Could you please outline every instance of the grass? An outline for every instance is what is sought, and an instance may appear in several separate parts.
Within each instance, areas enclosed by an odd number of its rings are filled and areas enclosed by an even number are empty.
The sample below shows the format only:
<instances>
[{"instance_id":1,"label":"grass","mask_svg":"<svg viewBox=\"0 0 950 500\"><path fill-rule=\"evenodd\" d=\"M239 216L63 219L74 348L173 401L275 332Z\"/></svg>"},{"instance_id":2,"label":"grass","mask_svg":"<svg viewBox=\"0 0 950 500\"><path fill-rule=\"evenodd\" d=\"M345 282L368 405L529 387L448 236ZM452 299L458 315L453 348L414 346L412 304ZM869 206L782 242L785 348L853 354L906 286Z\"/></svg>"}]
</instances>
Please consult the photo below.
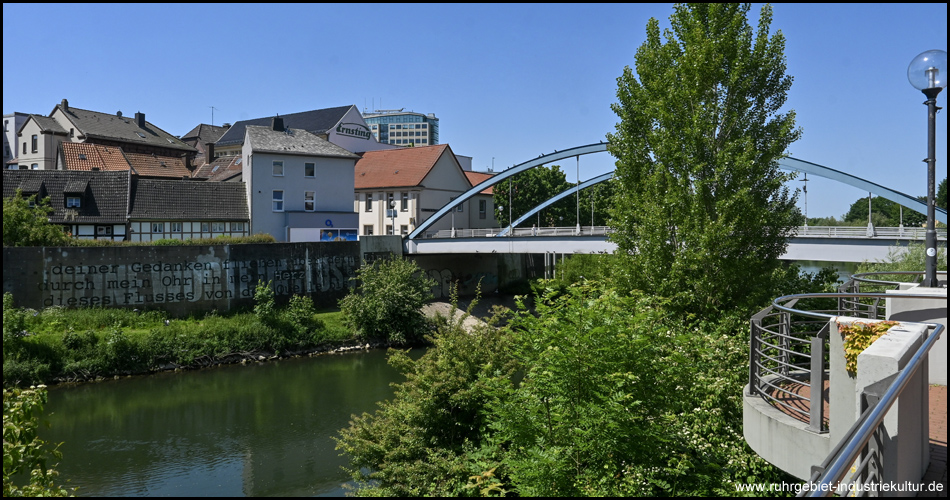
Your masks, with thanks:
<instances>
[{"instance_id":1,"label":"grass","mask_svg":"<svg viewBox=\"0 0 950 500\"><path fill-rule=\"evenodd\" d=\"M317 311L304 307L279 309L273 317L261 318L250 312L219 313L215 311L183 319L169 319L163 312L99 308L70 309L55 307L37 310L12 307L12 297L4 296L3 382L5 387L57 382L87 380L117 375L140 373L180 367L192 367L257 358L262 355L291 355L328 349L354 340L354 333L343 324L342 312L335 309Z\"/></svg>"}]
</instances>

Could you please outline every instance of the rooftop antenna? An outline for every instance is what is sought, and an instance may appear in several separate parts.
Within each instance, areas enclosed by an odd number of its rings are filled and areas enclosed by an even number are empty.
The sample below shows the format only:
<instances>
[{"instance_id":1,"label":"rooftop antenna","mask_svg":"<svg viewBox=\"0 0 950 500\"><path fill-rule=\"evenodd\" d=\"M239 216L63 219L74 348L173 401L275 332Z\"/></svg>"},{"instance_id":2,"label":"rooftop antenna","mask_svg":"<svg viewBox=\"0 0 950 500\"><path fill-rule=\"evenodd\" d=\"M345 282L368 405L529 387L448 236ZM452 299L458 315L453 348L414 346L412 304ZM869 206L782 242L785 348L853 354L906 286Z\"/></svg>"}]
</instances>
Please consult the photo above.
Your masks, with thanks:
<instances>
[{"instance_id":1,"label":"rooftop antenna","mask_svg":"<svg viewBox=\"0 0 950 500\"><path fill-rule=\"evenodd\" d=\"M217 109L213 106L209 106L211 109L211 116L212 114L211 122L212 128L214 125L214 110Z\"/></svg>"}]
</instances>

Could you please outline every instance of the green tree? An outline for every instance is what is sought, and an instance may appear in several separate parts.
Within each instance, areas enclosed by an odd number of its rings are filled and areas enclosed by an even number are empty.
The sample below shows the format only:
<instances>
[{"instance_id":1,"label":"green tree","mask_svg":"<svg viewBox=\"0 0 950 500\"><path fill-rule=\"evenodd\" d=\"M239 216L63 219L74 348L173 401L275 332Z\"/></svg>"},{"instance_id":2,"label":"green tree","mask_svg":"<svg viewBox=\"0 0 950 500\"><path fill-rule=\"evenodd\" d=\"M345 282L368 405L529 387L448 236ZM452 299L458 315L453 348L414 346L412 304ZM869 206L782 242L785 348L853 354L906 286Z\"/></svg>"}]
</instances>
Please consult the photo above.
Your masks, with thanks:
<instances>
[{"instance_id":1,"label":"green tree","mask_svg":"<svg viewBox=\"0 0 950 500\"><path fill-rule=\"evenodd\" d=\"M21 191L17 189L14 195L3 200L3 246L60 246L68 244L69 238L63 231L62 227L49 222L49 218L54 212L53 208L49 206L49 197L37 202L36 195L24 198Z\"/></svg>"},{"instance_id":2,"label":"green tree","mask_svg":"<svg viewBox=\"0 0 950 500\"><path fill-rule=\"evenodd\" d=\"M421 340L426 332L426 320L420 309L432 296L431 288L436 285L435 281L427 277L413 261L400 258L378 260L372 264L364 263L357 272L358 286L339 302L345 324L354 329L360 339L383 339L397 343L415 342Z\"/></svg>"},{"instance_id":3,"label":"green tree","mask_svg":"<svg viewBox=\"0 0 950 500\"><path fill-rule=\"evenodd\" d=\"M636 74L627 66L618 81L618 102L611 106L621 119L614 134L608 134L610 152L615 156L619 185L611 224L617 231L613 238L621 255L629 256L626 271L627 286L678 299L679 306L708 312L748 301L778 265L792 229L804 222L795 204L797 198L782 185L794 175L780 172L777 162L802 132L794 126L795 111L780 114L793 78L785 74L784 37L780 31L769 37L772 9L764 5L755 34L747 22L748 4L676 5L662 43L658 21L652 18L647 25L647 40L636 52Z\"/></svg>"},{"instance_id":4,"label":"green tree","mask_svg":"<svg viewBox=\"0 0 950 500\"><path fill-rule=\"evenodd\" d=\"M57 474L49 460L62 458L60 452L55 448L50 448L47 443L38 437L39 418L47 401L47 393L44 385L27 389L3 389L3 497L26 496L68 496L68 491L54 484L54 480ZM29 483L24 486L17 485L13 478L22 475L29 475Z\"/></svg>"},{"instance_id":5,"label":"green tree","mask_svg":"<svg viewBox=\"0 0 950 500\"><path fill-rule=\"evenodd\" d=\"M900 204L879 196L871 196L871 221L875 226L888 227L898 227L902 222L904 226L923 226L926 222L926 215L911 209L901 208ZM866 225L868 221L868 197L862 197L855 201L850 207L848 212L843 216L843 220L850 225ZM918 197L919 200L926 204L926 197Z\"/></svg>"},{"instance_id":6,"label":"green tree","mask_svg":"<svg viewBox=\"0 0 950 500\"><path fill-rule=\"evenodd\" d=\"M584 190L580 194L580 225L586 225L591 224L592 220L594 226L603 226L609 224L610 211L613 206L612 200L615 189L615 182L611 180L596 185Z\"/></svg>"},{"instance_id":7,"label":"green tree","mask_svg":"<svg viewBox=\"0 0 950 500\"><path fill-rule=\"evenodd\" d=\"M940 208L947 209L948 205L947 177L945 177L939 184L936 192L936 196L935 205Z\"/></svg>"},{"instance_id":8,"label":"green tree","mask_svg":"<svg viewBox=\"0 0 950 500\"><path fill-rule=\"evenodd\" d=\"M566 175L557 164L550 167L539 166L518 174L495 185L493 199L496 220L503 226L509 225L509 207L512 218L516 220L533 208L572 186L566 179ZM575 225L576 213L574 198L562 200L544 210L537 219L527 222L527 224L536 224L539 218L541 226L557 226L563 224Z\"/></svg>"}]
</instances>

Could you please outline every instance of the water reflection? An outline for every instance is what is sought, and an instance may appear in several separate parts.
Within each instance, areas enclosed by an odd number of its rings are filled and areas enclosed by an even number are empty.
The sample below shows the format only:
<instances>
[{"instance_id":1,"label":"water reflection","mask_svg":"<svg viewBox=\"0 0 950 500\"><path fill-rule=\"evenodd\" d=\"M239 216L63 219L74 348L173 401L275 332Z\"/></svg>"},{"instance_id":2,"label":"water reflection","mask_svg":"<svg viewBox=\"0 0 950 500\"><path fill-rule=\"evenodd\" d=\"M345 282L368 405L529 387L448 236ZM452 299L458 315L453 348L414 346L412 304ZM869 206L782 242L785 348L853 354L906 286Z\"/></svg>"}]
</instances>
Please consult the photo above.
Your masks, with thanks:
<instances>
[{"instance_id":1,"label":"water reflection","mask_svg":"<svg viewBox=\"0 0 950 500\"><path fill-rule=\"evenodd\" d=\"M185 373L169 373L63 388L51 388L47 412L51 427L40 436L52 442L61 442L64 457L58 469L69 487L80 486L79 496L302 496L343 494L340 485L349 478L340 468L346 463L330 437L347 425L351 414L375 410L376 403L392 396L390 383L402 379L385 361L385 351L371 352L285 360L250 366L232 366Z\"/></svg>"}]
</instances>

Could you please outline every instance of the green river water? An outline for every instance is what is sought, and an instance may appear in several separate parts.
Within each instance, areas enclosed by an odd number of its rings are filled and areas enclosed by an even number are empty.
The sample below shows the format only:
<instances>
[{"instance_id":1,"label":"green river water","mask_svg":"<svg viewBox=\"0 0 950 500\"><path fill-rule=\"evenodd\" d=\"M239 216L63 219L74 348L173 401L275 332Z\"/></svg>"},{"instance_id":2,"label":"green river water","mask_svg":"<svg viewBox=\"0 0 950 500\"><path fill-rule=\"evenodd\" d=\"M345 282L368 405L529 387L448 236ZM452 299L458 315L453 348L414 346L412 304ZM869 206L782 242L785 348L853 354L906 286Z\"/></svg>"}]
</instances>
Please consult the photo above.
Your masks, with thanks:
<instances>
[{"instance_id":1,"label":"green river water","mask_svg":"<svg viewBox=\"0 0 950 500\"><path fill-rule=\"evenodd\" d=\"M164 373L68 387L51 387L46 419L52 427L41 432L42 439L62 443L63 458L57 469L66 487L79 487L79 496L343 496L348 474L340 468L348 463L339 453L331 437L348 424L351 415L374 411L376 403L392 396L391 383L404 379L386 363L384 350L281 360L246 366L235 365L181 373Z\"/></svg>"}]
</instances>

